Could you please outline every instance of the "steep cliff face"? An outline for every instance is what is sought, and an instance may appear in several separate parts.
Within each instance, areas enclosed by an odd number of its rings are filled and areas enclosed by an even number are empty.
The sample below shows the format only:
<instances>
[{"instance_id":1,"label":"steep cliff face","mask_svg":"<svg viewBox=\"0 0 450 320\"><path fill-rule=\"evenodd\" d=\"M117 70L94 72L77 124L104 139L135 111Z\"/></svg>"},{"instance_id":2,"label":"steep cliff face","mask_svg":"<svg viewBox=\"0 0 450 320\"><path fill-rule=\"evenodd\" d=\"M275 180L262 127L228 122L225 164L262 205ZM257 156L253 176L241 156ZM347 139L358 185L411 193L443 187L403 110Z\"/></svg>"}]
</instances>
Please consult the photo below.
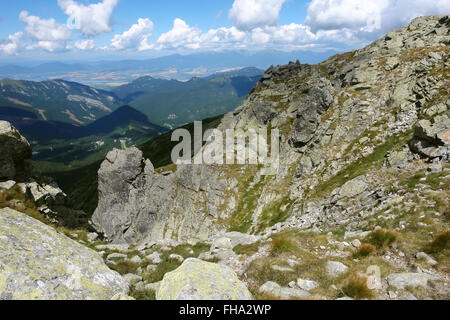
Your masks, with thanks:
<instances>
[{"instance_id":1,"label":"steep cliff face","mask_svg":"<svg viewBox=\"0 0 450 320\"><path fill-rule=\"evenodd\" d=\"M26 138L22 136L16 128L6 121L0 121L0 208L9 207L16 209L21 212L26 211L27 204L35 208L51 222L69 227L78 227L82 225L87 225L88 220L86 214L82 211L71 209L71 204L67 196L58 186L55 182L48 178L42 177L33 177L32 166L25 161L32 157L32 150L29 143Z\"/></svg>"},{"instance_id":2,"label":"steep cliff face","mask_svg":"<svg viewBox=\"0 0 450 320\"><path fill-rule=\"evenodd\" d=\"M219 169L210 167L198 166L194 167L190 166L180 167L176 173L157 174L149 160L144 160L141 151L136 148L131 148L125 151L113 150L108 154L99 171L99 205L93 216L92 220L97 229L103 232L107 238L116 243L135 243L146 239L151 240L171 239L186 240L193 238L206 239L219 230L221 226L215 222L222 217L223 213L219 208L227 209L224 197L225 190L237 184L237 180L219 179Z\"/></svg>"},{"instance_id":3,"label":"steep cliff face","mask_svg":"<svg viewBox=\"0 0 450 320\"><path fill-rule=\"evenodd\" d=\"M12 179L26 171L26 167L24 161L32 157L32 153L31 148L27 140L8 122L4 121L0 121L0 180L5 179Z\"/></svg>"},{"instance_id":4,"label":"steep cliff face","mask_svg":"<svg viewBox=\"0 0 450 320\"><path fill-rule=\"evenodd\" d=\"M448 184L450 131L449 114L450 101L448 91L450 76L450 18L446 16L416 18L409 26L394 31L363 49L335 56L317 65L302 65L297 63L269 68L240 108L224 117L218 129L278 129L281 133L280 168L276 176L262 176L260 165L178 166L176 173L157 174L149 161L144 161L138 149L114 150L108 155L99 173L100 204L93 217L94 224L112 241L133 243L168 238L178 240L205 239L222 230L269 234L290 227L323 231L341 229L351 232L366 229L393 209L406 213L416 203L432 201L428 193L448 199ZM424 187L416 181L430 173L434 182Z\"/></svg>"}]
</instances>

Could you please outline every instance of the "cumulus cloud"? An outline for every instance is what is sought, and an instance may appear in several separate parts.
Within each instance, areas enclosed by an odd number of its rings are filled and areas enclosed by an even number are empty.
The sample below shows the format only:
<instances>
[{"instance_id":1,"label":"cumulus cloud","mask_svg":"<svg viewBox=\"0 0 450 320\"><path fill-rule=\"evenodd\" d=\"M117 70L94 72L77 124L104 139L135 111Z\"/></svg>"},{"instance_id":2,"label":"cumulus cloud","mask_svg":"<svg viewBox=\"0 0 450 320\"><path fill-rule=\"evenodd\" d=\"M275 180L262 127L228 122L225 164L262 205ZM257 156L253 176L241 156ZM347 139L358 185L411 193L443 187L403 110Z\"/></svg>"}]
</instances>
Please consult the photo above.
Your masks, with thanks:
<instances>
[{"instance_id":1,"label":"cumulus cloud","mask_svg":"<svg viewBox=\"0 0 450 320\"><path fill-rule=\"evenodd\" d=\"M166 49L173 49L188 50L193 49L212 50L244 48L260 49L269 48L276 44L278 49L295 48L302 47L309 42L317 39L317 36L312 33L307 26L292 23L288 25L278 26L265 26L243 31L234 26L229 28L224 27L215 29L211 29L206 32L194 27L189 26L186 22L180 19L175 19L173 28L167 33L161 35L157 42L159 44L154 48L159 50Z\"/></svg>"},{"instance_id":2,"label":"cumulus cloud","mask_svg":"<svg viewBox=\"0 0 450 320\"><path fill-rule=\"evenodd\" d=\"M197 28L189 26L186 22L178 18L174 20L173 27L170 31L161 35L157 41L160 46L166 48L172 48L185 47L193 49L198 48L200 40L201 30Z\"/></svg>"},{"instance_id":3,"label":"cumulus cloud","mask_svg":"<svg viewBox=\"0 0 450 320\"><path fill-rule=\"evenodd\" d=\"M4 40L5 41L0 41L0 52L1 52L7 55L12 55L17 54L19 50L23 47L22 40L23 36L23 32L18 32L12 35L9 35L8 39Z\"/></svg>"},{"instance_id":4,"label":"cumulus cloud","mask_svg":"<svg viewBox=\"0 0 450 320\"><path fill-rule=\"evenodd\" d=\"M288 0L235 0L231 9L229 12L229 18L234 21L236 26L240 29L244 30L248 30L259 27L270 25L275 25L279 19L279 13L283 5Z\"/></svg>"},{"instance_id":5,"label":"cumulus cloud","mask_svg":"<svg viewBox=\"0 0 450 320\"><path fill-rule=\"evenodd\" d=\"M90 36L96 36L102 33L107 33L112 31L112 14L119 1L120 0L104 0L101 2L93 4L85 5L72 0L58 0L58 5L66 15L73 19L72 23L85 35Z\"/></svg>"},{"instance_id":6,"label":"cumulus cloud","mask_svg":"<svg viewBox=\"0 0 450 320\"><path fill-rule=\"evenodd\" d=\"M153 47L148 43L148 39L151 35L154 26L153 22L146 18L145 19L138 19L138 23L133 25L130 29L119 35L115 35L111 42L111 48L116 50L120 50L134 48L138 49L140 51L151 49Z\"/></svg>"},{"instance_id":7,"label":"cumulus cloud","mask_svg":"<svg viewBox=\"0 0 450 320\"><path fill-rule=\"evenodd\" d=\"M373 40L378 36L394 28L398 28L407 24L415 17L426 15L450 12L450 2L447 0L437 0L433 1L423 0L383 0L371 1L349 0L313 0L308 7L308 13L305 23L309 26L313 32L340 30L343 32L353 32L355 37L365 37Z\"/></svg>"},{"instance_id":8,"label":"cumulus cloud","mask_svg":"<svg viewBox=\"0 0 450 320\"><path fill-rule=\"evenodd\" d=\"M26 36L36 43L33 47L38 47L50 52L65 50L66 43L71 37L71 32L66 25L57 23L54 19L42 19L38 17L29 15L28 11L22 11L19 16L19 19L26 24L25 30Z\"/></svg>"},{"instance_id":9,"label":"cumulus cloud","mask_svg":"<svg viewBox=\"0 0 450 320\"><path fill-rule=\"evenodd\" d=\"M78 50L85 51L93 50L95 48L94 41L91 39L87 39L89 40L80 40L75 42L74 47L78 49Z\"/></svg>"}]
</instances>

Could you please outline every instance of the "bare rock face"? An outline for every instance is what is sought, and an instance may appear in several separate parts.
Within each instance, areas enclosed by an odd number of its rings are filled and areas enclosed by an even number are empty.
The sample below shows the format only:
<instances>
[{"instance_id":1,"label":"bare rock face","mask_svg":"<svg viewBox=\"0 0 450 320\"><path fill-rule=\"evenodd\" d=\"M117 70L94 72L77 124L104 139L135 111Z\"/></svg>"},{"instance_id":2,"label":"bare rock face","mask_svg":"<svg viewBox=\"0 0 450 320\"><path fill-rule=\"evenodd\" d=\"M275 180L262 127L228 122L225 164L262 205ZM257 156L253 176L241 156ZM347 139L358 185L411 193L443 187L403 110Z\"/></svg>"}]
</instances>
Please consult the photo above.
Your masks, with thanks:
<instances>
[{"instance_id":1,"label":"bare rock face","mask_svg":"<svg viewBox=\"0 0 450 320\"><path fill-rule=\"evenodd\" d=\"M179 240L196 239L205 240L220 229L220 225L214 224L214 220L225 213L218 208L223 205L222 191L226 189L226 181L218 177L214 169L209 167L191 166L179 167L177 173L165 176L155 173L153 166L149 160L144 161L141 151L136 148L130 148L125 151L115 149L108 154L99 171L99 204L92 218L93 225L114 243L135 243L147 240L159 240L169 238Z\"/></svg>"},{"instance_id":2,"label":"bare rock face","mask_svg":"<svg viewBox=\"0 0 450 320\"><path fill-rule=\"evenodd\" d=\"M24 160L31 158L32 154L31 148L27 140L8 122L4 121L0 121L0 180L6 180L13 179L24 170L25 172L25 167Z\"/></svg>"},{"instance_id":3,"label":"bare rock face","mask_svg":"<svg viewBox=\"0 0 450 320\"><path fill-rule=\"evenodd\" d=\"M119 294L124 295L128 294L129 285L119 274L109 269L104 263L101 257L94 251L89 249L59 233L55 229L10 208L0 209L0 300L108 300Z\"/></svg>"}]
</instances>

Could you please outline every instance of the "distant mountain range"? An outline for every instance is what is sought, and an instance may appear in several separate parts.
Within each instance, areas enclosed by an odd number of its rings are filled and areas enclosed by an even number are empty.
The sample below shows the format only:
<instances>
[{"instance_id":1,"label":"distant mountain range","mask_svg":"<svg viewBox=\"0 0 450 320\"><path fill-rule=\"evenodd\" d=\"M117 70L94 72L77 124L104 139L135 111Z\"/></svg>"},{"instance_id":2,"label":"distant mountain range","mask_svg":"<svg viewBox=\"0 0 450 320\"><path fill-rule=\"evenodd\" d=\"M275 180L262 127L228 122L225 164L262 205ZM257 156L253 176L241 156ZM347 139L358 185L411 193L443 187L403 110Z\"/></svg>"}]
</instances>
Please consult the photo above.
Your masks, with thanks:
<instances>
[{"instance_id":1,"label":"distant mountain range","mask_svg":"<svg viewBox=\"0 0 450 320\"><path fill-rule=\"evenodd\" d=\"M244 68L214 74L204 78L195 77L188 81L184 81L159 79L147 76L139 78L125 85L117 87L111 91L102 90L77 83L63 80L49 80L40 82L6 79L0 80L0 117L17 117L26 118L21 123L27 123L31 128L21 127L25 133L36 126L40 128L50 126L54 129L55 137L63 136L74 130L71 126L64 125L86 126L103 117L108 115L121 105L129 104L147 116L153 123L170 128L183 124L225 113L236 108L263 74L263 70L255 68ZM53 122L45 124L35 120L41 120ZM44 130L37 135L45 134L51 130Z\"/></svg>"},{"instance_id":2,"label":"distant mountain range","mask_svg":"<svg viewBox=\"0 0 450 320\"><path fill-rule=\"evenodd\" d=\"M283 64L299 59L303 63L308 63L312 64L320 62L338 52L331 50L321 52L303 51L284 52L273 50L267 50L258 52L240 51L207 52L188 55L176 54L157 58L141 60L129 60L65 63L57 62L36 63L32 65L5 64L0 65L0 78L22 79L38 81L59 78L94 85L128 82L138 77L148 75L168 79L187 80L194 76L203 77L213 73L231 69L242 68L246 66L253 66L258 68L265 69L272 65Z\"/></svg>"},{"instance_id":3,"label":"distant mountain range","mask_svg":"<svg viewBox=\"0 0 450 320\"><path fill-rule=\"evenodd\" d=\"M259 80L264 71L256 68L245 68L239 70L219 73L203 78L193 78L186 82L171 80L156 79L151 77L142 77L128 84L115 88L112 92L118 97L145 114L155 123L171 128L195 121L226 113L233 110L243 101L245 97Z\"/></svg>"},{"instance_id":4,"label":"distant mountain range","mask_svg":"<svg viewBox=\"0 0 450 320\"><path fill-rule=\"evenodd\" d=\"M73 124L82 125L95 121L99 118L109 114L119 105L124 103L113 94L113 93L97 89L77 83L60 80L51 80L40 82L4 79L0 81L0 107L18 108L30 112L29 117L45 120L59 121ZM31 116L31 112L37 116Z\"/></svg>"}]
</instances>

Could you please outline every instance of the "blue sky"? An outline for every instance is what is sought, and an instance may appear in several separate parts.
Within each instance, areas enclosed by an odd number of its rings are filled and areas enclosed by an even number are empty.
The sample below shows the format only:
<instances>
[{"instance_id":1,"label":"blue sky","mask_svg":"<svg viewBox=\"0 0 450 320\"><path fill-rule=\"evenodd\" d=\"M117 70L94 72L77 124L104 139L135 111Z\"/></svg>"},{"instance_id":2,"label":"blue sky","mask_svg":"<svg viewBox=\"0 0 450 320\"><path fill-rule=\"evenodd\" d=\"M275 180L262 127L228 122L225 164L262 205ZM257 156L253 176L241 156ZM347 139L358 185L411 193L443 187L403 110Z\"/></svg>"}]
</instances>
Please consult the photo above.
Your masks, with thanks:
<instances>
[{"instance_id":1,"label":"blue sky","mask_svg":"<svg viewBox=\"0 0 450 320\"><path fill-rule=\"evenodd\" d=\"M450 12L450 0L427 1L423 0L380 0L367 2L358 0L220 0L100 0L16 0L0 2L0 60L12 60L37 58L48 59L100 59L110 57L152 57L175 53L189 53L201 51L242 49L247 50L259 50L272 49L288 51L299 50L325 50L331 48L342 50L358 48L376 39L391 29L405 25L416 16ZM66 24L70 17L73 25Z\"/></svg>"}]
</instances>

